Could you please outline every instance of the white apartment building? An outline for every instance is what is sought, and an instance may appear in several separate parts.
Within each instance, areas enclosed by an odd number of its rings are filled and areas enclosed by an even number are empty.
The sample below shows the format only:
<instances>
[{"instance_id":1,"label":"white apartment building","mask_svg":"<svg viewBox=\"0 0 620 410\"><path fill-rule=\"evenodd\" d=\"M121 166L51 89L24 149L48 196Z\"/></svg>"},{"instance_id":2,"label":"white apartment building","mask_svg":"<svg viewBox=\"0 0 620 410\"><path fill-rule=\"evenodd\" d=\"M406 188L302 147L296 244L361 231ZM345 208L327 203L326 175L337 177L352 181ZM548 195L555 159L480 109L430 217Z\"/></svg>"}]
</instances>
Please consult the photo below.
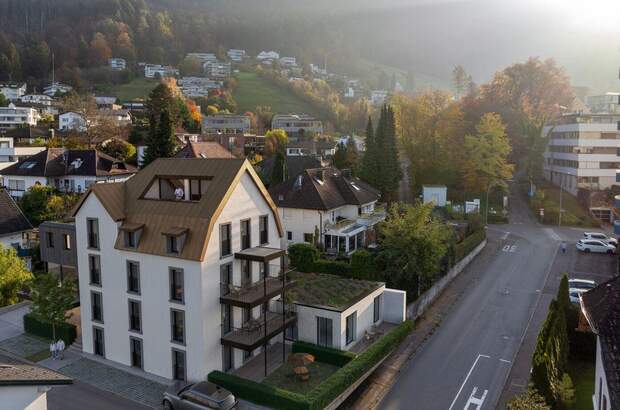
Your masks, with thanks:
<instances>
[{"instance_id":1,"label":"white apartment building","mask_svg":"<svg viewBox=\"0 0 620 410\"><path fill-rule=\"evenodd\" d=\"M279 62L282 67L286 67L288 68L293 67L297 67L297 62L295 57L281 57L279 60Z\"/></svg>"},{"instance_id":2,"label":"white apartment building","mask_svg":"<svg viewBox=\"0 0 620 410\"><path fill-rule=\"evenodd\" d=\"M59 115L59 130L66 131L73 130L77 131L82 132L86 131L87 127L87 123L85 119L79 113L73 112L66 112Z\"/></svg>"},{"instance_id":3,"label":"white apartment building","mask_svg":"<svg viewBox=\"0 0 620 410\"><path fill-rule=\"evenodd\" d=\"M375 106L384 104L387 100L389 92L385 90L374 90L371 92L370 99L370 103Z\"/></svg>"},{"instance_id":4,"label":"white apartment building","mask_svg":"<svg viewBox=\"0 0 620 410\"><path fill-rule=\"evenodd\" d=\"M257 60L262 61L268 60L270 61L277 60L280 58L280 54L278 52L272 51L261 51L256 57Z\"/></svg>"},{"instance_id":5,"label":"white apartment building","mask_svg":"<svg viewBox=\"0 0 620 410\"><path fill-rule=\"evenodd\" d=\"M121 58L111 58L108 60L108 64L111 69L115 71L122 71L126 69L127 65L127 63L125 59Z\"/></svg>"},{"instance_id":6,"label":"white apartment building","mask_svg":"<svg viewBox=\"0 0 620 410\"><path fill-rule=\"evenodd\" d=\"M598 114L569 114L561 117L557 124L545 126L543 131L546 135L551 132L548 145L544 154L544 176L551 182L562 187L573 195L577 195L578 189L601 190L610 188L616 184L616 172L620 167L620 159L617 154L620 147L620 132L618 124L620 120L620 115Z\"/></svg>"},{"instance_id":7,"label":"white apartment building","mask_svg":"<svg viewBox=\"0 0 620 410\"><path fill-rule=\"evenodd\" d=\"M286 134L298 134L301 132L311 132L319 135L323 133L323 126L322 122L309 115L301 114L277 114L272 118L271 129L282 129L288 133Z\"/></svg>"},{"instance_id":8,"label":"white apartment building","mask_svg":"<svg viewBox=\"0 0 620 410\"><path fill-rule=\"evenodd\" d=\"M282 309L280 295L286 285L277 262L285 253L279 246L283 231L275 206L249 162L236 159L157 159L124 183L93 185L74 210L80 290L82 345L85 352L169 379L202 381L210 371L237 369L262 347L283 339L285 329L296 319L294 314Z\"/></svg>"},{"instance_id":9,"label":"white apartment building","mask_svg":"<svg viewBox=\"0 0 620 410\"><path fill-rule=\"evenodd\" d=\"M15 144L14 138L8 137L0 137L0 176L2 170L18 162L19 161L45 150L45 146L38 147L34 146L29 146L25 144L22 146Z\"/></svg>"},{"instance_id":10,"label":"white apartment building","mask_svg":"<svg viewBox=\"0 0 620 410\"><path fill-rule=\"evenodd\" d=\"M53 99L53 98L47 95L43 94L30 94L26 95L23 95L19 100L23 103L35 104L39 104L48 107L52 105Z\"/></svg>"},{"instance_id":11,"label":"white apartment building","mask_svg":"<svg viewBox=\"0 0 620 410\"><path fill-rule=\"evenodd\" d=\"M179 75L179 69L169 66L165 66L156 64L145 64L144 67L145 78L158 78L171 77L175 77Z\"/></svg>"},{"instance_id":12,"label":"white apartment building","mask_svg":"<svg viewBox=\"0 0 620 410\"><path fill-rule=\"evenodd\" d=\"M63 84L56 82L55 82L50 85L45 87L44 88L43 94L53 97L57 94L65 94L73 90L71 86Z\"/></svg>"},{"instance_id":13,"label":"white apartment building","mask_svg":"<svg viewBox=\"0 0 620 410\"><path fill-rule=\"evenodd\" d=\"M0 130L4 129L8 129L20 126L36 126L39 118L39 113L36 109L29 107L18 107L11 103L6 107L0 107Z\"/></svg>"},{"instance_id":14,"label":"white apartment building","mask_svg":"<svg viewBox=\"0 0 620 410\"><path fill-rule=\"evenodd\" d=\"M246 56L246 51L241 49L229 49L227 52L228 57L233 61L238 62L242 61Z\"/></svg>"},{"instance_id":15,"label":"white apartment building","mask_svg":"<svg viewBox=\"0 0 620 410\"><path fill-rule=\"evenodd\" d=\"M213 53L188 53L185 58L190 58L199 60L204 63L208 61L215 62L217 61L217 56Z\"/></svg>"},{"instance_id":16,"label":"white apartment building","mask_svg":"<svg viewBox=\"0 0 620 410\"><path fill-rule=\"evenodd\" d=\"M202 133L207 134L243 134L250 131L251 125L250 117L245 115L229 114L217 114L213 115L209 115L204 117L202 125Z\"/></svg>"},{"instance_id":17,"label":"white apartment building","mask_svg":"<svg viewBox=\"0 0 620 410\"><path fill-rule=\"evenodd\" d=\"M620 93L616 92L608 92L602 95L588 96L586 98L586 104L592 113L620 114Z\"/></svg>"},{"instance_id":18,"label":"white apartment building","mask_svg":"<svg viewBox=\"0 0 620 410\"><path fill-rule=\"evenodd\" d=\"M10 101L15 101L19 100L22 96L26 94L27 87L26 83L9 83L1 84L0 82L0 94L4 95L4 97Z\"/></svg>"},{"instance_id":19,"label":"white apartment building","mask_svg":"<svg viewBox=\"0 0 620 410\"><path fill-rule=\"evenodd\" d=\"M223 87L223 82L221 81L214 80L204 77L185 76L178 80L177 84L184 95L189 98L200 97L207 97L210 90L219 89Z\"/></svg>"},{"instance_id":20,"label":"white apartment building","mask_svg":"<svg viewBox=\"0 0 620 410\"><path fill-rule=\"evenodd\" d=\"M231 62L206 61L203 65L203 67L205 74L212 78L225 78L230 77L231 73Z\"/></svg>"}]
</instances>

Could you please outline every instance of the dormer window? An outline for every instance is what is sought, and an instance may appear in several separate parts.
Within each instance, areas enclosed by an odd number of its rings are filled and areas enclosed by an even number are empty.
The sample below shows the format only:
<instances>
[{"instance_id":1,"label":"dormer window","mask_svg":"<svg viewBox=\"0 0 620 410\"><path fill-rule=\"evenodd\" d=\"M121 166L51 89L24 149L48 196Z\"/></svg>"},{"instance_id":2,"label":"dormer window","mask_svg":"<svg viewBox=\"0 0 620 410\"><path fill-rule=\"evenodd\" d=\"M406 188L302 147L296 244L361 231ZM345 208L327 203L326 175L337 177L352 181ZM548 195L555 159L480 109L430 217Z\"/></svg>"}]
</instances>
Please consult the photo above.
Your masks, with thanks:
<instances>
[{"instance_id":1,"label":"dormer window","mask_svg":"<svg viewBox=\"0 0 620 410\"><path fill-rule=\"evenodd\" d=\"M179 255L182 253L188 231L187 228L177 227L173 227L161 232L165 239L165 249L167 254L172 255Z\"/></svg>"},{"instance_id":2,"label":"dormer window","mask_svg":"<svg viewBox=\"0 0 620 410\"><path fill-rule=\"evenodd\" d=\"M179 253L178 248L177 237L169 235L166 237L167 245L167 253L173 254L177 254Z\"/></svg>"},{"instance_id":3,"label":"dormer window","mask_svg":"<svg viewBox=\"0 0 620 410\"><path fill-rule=\"evenodd\" d=\"M202 197L207 191L211 178L197 177L170 177L158 176L153 181L143 195L143 199L151 199L171 201L200 201Z\"/></svg>"},{"instance_id":4,"label":"dormer window","mask_svg":"<svg viewBox=\"0 0 620 410\"><path fill-rule=\"evenodd\" d=\"M119 229L122 233L123 247L128 248L134 249L138 247L144 224L134 223L124 223Z\"/></svg>"}]
</instances>

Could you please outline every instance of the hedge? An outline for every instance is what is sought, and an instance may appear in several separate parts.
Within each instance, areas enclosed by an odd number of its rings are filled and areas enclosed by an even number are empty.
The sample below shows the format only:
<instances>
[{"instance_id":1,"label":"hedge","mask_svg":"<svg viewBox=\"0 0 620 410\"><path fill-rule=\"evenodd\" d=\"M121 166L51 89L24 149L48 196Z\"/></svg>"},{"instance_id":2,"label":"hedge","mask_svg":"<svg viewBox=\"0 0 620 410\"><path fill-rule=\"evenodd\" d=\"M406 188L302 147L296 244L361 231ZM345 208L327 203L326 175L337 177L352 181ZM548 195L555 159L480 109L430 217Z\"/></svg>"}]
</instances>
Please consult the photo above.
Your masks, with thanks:
<instances>
[{"instance_id":1,"label":"hedge","mask_svg":"<svg viewBox=\"0 0 620 410\"><path fill-rule=\"evenodd\" d=\"M312 272L315 261L319 259L319 251L313 245L309 244L301 243L297 243L299 244L294 244L289 247L288 252L291 265L295 267L298 271L303 272Z\"/></svg>"},{"instance_id":2,"label":"hedge","mask_svg":"<svg viewBox=\"0 0 620 410\"><path fill-rule=\"evenodd\" d=\"M53 336L53 332L51 324L44 322L40 320L30 313L23 316L23 320L24 328L26 332L51 340ZM73 343L77 336L76 326L68 323L63 323L63 324L56 326L56 337L63 339L64 343L68 346Z\"/></svg>"},{"instance_id":3,"label":"hedge","mask_svg":"<svg viewBox=\"0 0 620 410\"><path fill-rule=\"evenodd\" d=\"M323 259L319 259L314 262L312 268L313 272L337 275L347 277L351 277L351 268L349 264L345 262L328 260Z\"/></svg>"},{"instance_id":4,"label":"hedge","mask_svg":"<svg viewBox=\"0 0 620 410\"><path fill-rule=\"evenodd\" d=\"M316 361L330 364L341 367L347 364L357 356L353 353L336 349L319 346L315 344L297 341L292 344L292 353L309 353L315 357Z\"/></svg>"},{"instance_id":5,"label":"hedge","mask_svg":"<svg viewBox=\"0 0 620 410\"><path fill-rule=\"evenodd\" d=\"M462 241L455 246L455 251L456 263L462 260L478 246L486 237L486 233L484 229L482 229L473 233L467 237Z\"/></svg>"}]
</instances>

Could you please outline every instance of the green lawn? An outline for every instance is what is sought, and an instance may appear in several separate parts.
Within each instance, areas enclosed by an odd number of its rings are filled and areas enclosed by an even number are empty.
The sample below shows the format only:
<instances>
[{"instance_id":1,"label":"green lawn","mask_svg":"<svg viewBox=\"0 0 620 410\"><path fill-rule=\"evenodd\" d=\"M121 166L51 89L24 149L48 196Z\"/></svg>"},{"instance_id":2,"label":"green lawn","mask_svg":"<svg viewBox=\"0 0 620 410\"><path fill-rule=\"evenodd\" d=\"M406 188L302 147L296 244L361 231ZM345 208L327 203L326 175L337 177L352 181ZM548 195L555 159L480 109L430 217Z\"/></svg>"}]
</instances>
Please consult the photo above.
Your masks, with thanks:
<instances>
[{"instance_id":1,"label":"green lawn","mask_svg":"<svg viewBox=\"0 0 620 410\"><path fill-rule=\"evenodd\" d=\"M50 354L49 347L45 349L38 352L25 357L26 359L35 363L48 358L49 356L50 358Z\"/></svg>"},{"instance_id":2,"label":"green lawn","mask_svg":"<svg viewBox=\"0 0 620 410\"><path fill-rule=\"evenodd\" d=\"M151 79L147 79L143 77L139 77L126 84L114 85L101 85L96 87L97 93L115 96L122 101L126 101L136 99L146 99L151 90L158 84L158 80Z\"/></svg>"},{"instance_id":3,"label":"green lawn","mask_svg":"<svg viewBox=\"0 0 620 410\"><path fill-rule=\"evenodd\" d=\"M315 387L323 382L328 377L339 369L339 367L329 364L321 362L314 362L306 366L310 372L310 380L301 382L293 372L293 366L290 362L286 362L266 378L262 383L297 393L305 394Z\"/></svg>"},{"instance_id":4,"label":"green lawn","mask_svg":"<svg viewBox=\"0 0 620 410\"><path fill-rule=\"evenodd\" d=\"M237 83L233 96L238 105L237 112L241 113L249 111L255 111L257 106L271 106L273 113L304 113L316 115L311 106L299 98L290 91L276 86L252 72L240 72L235 75Z\"/></svg>"},{"instance_id":5,"label":"green lawn","mask_svg":"<svg viewBox=\"0 0 620 410\"><path fill-rule=\"evenodd\" d=\"M570 360L568 372L572 379L575 389L576 403L572 406L572 410L592 410L592 396L594 392L595 370L595 365L594 361L588 361L573 359Z\"/></svg>"}]
</instances>

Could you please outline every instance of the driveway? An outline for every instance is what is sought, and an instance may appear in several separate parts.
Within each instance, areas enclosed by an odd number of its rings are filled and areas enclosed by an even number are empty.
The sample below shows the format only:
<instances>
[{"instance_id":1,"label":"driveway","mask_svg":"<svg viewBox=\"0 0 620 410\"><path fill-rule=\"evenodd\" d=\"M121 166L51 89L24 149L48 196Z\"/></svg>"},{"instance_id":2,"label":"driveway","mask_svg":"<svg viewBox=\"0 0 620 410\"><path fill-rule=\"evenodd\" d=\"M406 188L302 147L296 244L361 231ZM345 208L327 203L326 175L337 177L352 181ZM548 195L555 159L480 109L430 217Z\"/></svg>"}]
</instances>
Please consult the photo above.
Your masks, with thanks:
<instances>
[{"instance_id":1,"label":"driveway","mask_svg":"<svg viewBox=\"0 0 620 410\"><path fill-rule=\"evenodd\" d=\"M21 334L24 333L23 322L23 316L30 312L30 303L28 302L16 308L4 313L0 313L0 341L12 338Z\"/></svg>"}]
</instances>

